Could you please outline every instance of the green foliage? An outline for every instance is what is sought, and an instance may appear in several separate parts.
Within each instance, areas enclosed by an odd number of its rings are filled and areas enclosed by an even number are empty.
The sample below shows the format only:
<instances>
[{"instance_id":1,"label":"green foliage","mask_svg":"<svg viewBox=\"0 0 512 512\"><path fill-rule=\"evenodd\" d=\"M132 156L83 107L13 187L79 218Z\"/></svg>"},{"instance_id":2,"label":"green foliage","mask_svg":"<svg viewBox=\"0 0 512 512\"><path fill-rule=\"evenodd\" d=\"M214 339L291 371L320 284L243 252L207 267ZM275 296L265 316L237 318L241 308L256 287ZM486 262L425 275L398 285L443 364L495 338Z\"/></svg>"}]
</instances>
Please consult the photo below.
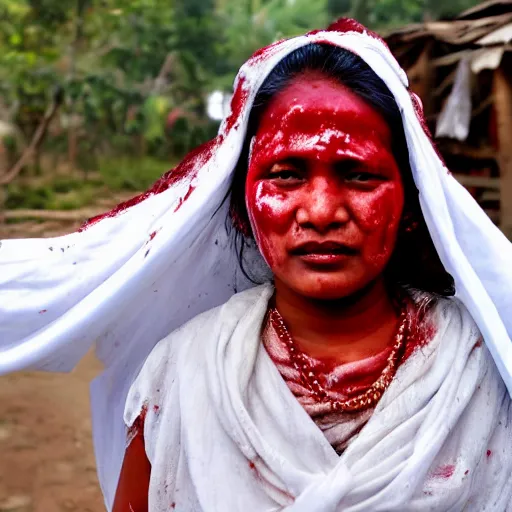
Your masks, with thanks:
<instances>
[{"instance_id":1,"label":"green foliage","mask_svg":"<svg viewBox=\"0 0 512 512\"><path fill-rule=\"evenodd\" d=\"M390 27L397 27L405 24L427 20L431 20L455 16L458 13L479 3L479 0L451 0L449 3L444 0L353 0L350 14L356 17L362 22L367 24L376 29Z\"/></svg>"},{"instance_id":2,"label":"green foliage","mask_svg":"<svg viewBox=\"0 0 512 512\"><path fill-rule=\"evenodd\" d=\"M86 178L74 175L58 175L50 179L31 184L26 182L22 183L11 183L6 188L6 197L5 206L9 209L24 209L69 210L81 208L93 204L96 199L107 196L113 191L131 191L135 192L146 189L152 185L161 175L174 165L169 162L148 157L144 158L112 158L100 158L98 173Z\"/></svg>"},{"instance_id":3,"label":"green foliage","mask_svg":"<svg viewBox=\"0 0 512 512\"><path fill-rule=\"evenodd\" d=\"M347 15L352 9L352 0L327 0L327 9L328 15L331 20Z\"/></svg>"},{"instance_id":4,"label":"green foliage","mask_svg":"<svg viewBox=\"0 0 512 512\"><path fill-rule=\"evenodd\" d=\"M11 118L21 129L28 141L40 122L57 85L65 90L65 101L57 116L57 126L44 143L43 150L66 157L71 132L77 136L74 162L84 173L99 170L102 182L112 189L137 191L146 188L170 166L165 161L177 159L193 147L215 135L219 125L206 119L205 99L215 88L230 92L234 77L240 66L254 51L281 38L291 37L327 25L340 15L354 15L374 29L449 16L476 4L474 0L241 0L0 0L0 106L7 106ZM49 185L10 185L6 204L11 208L72 208L87 204L102 190L98 184L81 178L65 180L59 178Z\"/></svg>"},{"instance_id":5,"label":"green foliage","mask_svg":"<svg viewBox=\"0 0 512 512\"><path fill-rule=\"evenodd\" d=\"M91 203L97 196L99 191L104 186L102 180L84 180L83 178L71 176L58 176L53 179L44 183L34 184L35 185L14 183L9 184L7 188L6 205L7 209L36 209L59 210L69 210L83 207Z\"/></svg>"},{"instance_id":6,"label":"green foliage","mask_svg":"<svg viewBox=\"0 0 512 512\"><path fill-rule=\"evenodd\" d=\"M125 190L138 191L146 189L152 184L165 172L172 167L171 163L156 159L147 157L143 159L119 158L104 158L100 160L99 172L105 185L111 190Z\"/></svg>"},{"instance_id":7,"label":"green foliage","mask_svg":"<svg viewBox=\"0 0 512 512\"><path fill-rule=\"evenodd\" d=\"M24 208L31 209L46 209L47 205L55 198L55 193L50 187L31 187L14 183L8 186L5 203L5 208L10 209Z\"/></svg>"},{"instance_id":8,"label":"green foliage","mask_svg":"<svg viewBox=\"0 0 512 512\"><path fill-rule=\"evenodd\" d=\"M212 85L228 91L231 87L235 74L242 63L246 60L258 49L279 39L298 35L313 29L326 26L329 20L326 0L278 0L234 2L234 0L226 2L222 9L219 9L218 14L222 21L222 35L217 44L218 59L223 63L223 67L219 67L216 74L211 81Z\"/></svg>"}]
</instances>

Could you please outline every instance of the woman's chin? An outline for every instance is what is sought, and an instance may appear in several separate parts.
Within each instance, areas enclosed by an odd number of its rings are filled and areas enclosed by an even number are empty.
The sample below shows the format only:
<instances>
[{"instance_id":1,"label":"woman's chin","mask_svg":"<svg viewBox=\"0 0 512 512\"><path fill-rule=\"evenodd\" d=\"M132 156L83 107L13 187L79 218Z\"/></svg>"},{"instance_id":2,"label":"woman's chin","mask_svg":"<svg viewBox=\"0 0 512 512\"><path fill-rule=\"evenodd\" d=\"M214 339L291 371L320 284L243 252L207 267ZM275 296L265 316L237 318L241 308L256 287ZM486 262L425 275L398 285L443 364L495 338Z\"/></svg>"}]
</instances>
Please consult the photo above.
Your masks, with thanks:
<instances>
[{"instance_id":1,"label":"woman's chin","mask_svg":"<svg viewBox=\"0 0 512 512\"><path fill-rule=\"evenodd\" d=\"M311 279L304 279L292 286L297 293L310 299L321 300L337 300L344 299L353 295L367 286L367 280L361 280L333 279L319 279L318 277Z\"/></svg>"}]
</instances>

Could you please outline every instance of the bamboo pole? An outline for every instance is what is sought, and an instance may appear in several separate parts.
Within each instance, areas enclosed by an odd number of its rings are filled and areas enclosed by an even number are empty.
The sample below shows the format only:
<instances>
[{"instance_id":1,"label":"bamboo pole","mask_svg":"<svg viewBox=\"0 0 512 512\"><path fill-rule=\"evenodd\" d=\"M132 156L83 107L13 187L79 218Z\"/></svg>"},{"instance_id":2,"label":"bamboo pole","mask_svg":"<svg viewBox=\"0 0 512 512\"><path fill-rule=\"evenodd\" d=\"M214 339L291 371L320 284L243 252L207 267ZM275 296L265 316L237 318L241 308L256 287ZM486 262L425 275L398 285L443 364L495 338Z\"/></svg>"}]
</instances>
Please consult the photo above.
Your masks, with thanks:
<instances>
[{"instance_id":1,"label":"bamboo pole","mask_svg":"<svg viewBox=\"0 0 512 512\"><path fill-rule=\"evenodd\" d=\"M494 72L494 79L493 84L497 127L498 149L498 161L500 169L501 191L501 200L500 204L501 220L500 227L507 237L512 240L512 88L511 77L506 74L504 65L502 61L502 65Z\"/></svg>"}]
</instances>

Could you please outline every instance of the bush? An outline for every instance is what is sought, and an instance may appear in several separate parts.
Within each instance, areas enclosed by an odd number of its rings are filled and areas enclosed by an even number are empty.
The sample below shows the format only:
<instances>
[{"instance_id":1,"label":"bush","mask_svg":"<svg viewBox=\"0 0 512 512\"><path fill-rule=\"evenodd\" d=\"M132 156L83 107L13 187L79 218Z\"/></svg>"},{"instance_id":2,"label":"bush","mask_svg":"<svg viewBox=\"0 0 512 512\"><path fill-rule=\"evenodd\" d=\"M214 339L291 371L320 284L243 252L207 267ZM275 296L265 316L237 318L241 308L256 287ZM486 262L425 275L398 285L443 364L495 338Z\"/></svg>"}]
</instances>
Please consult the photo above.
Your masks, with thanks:
<instances>
[{"instance_id":1,"label":"bush","mask_svg":"<svg viewBox=\"0 0 512 512\"><path fill-rule=\"evenodd\" d=\"M24 185L10 184L7 188L7 195L5 205L7 209L47 209L47 205L55 198L55 191L50 187L46 186L32 187Z\"/></svg>"},{"instance_id":2,"label":"bush","mask_svg":"<svg viewBox=\"0 0 512 512\"><path fill-rule=\"evenodd\" d=\"M148 188L165 172L173 166L170 162L149 157L141 159L127 158L106 158L100 159L99 168L99 172L105 184L109 189L114 190L142 191Z\"/></svg>"},{"instance_id":3,"label":"bush","mask_svg":"<svg viewBox=\"0 0 512 512\"><path fill-rule=\"evenodd\" d=\"M50 201L47 204L47 209L52 210L73 210L82 208L94 202L94 200L97 196L97 189L89 184L85 184L80 190L74 190L64 194L60 194L56 196Z\"/></svg>"},{"instance_id":4,"label":"bush","mask_svg":"<svg viewBox=\"0 0 512 512\"><path fill-rule=\"evenodd\" d=\"M72 176L58 176L52 181L42 185L18 184L14 183L7 186L6 200L5 205L7 209L25 209L68 210L79 208L91 203L98 194L99 187L103 185L101 181L97 180L85 180Z\"/></svg>"},{"instance_id":5,"label":"bush","mask_svg":"<svg viewBox=\"0 0 512 512\"><path fill-rule=\"evenodd\" d=\"M170 162L152 158L105 158L100 160L99 169L99 175L96 173L86 179L76 175L57 175L50 181L43 183L40 180L31 184L30 182L9 184L6 188L6 198L5 205L7 209L28 209L69 210L78 209L94 203L95 199L108 195L109 191L122 191L139 192L147 189L165 172L173 166Z\"/></svg>"}]
</instances>

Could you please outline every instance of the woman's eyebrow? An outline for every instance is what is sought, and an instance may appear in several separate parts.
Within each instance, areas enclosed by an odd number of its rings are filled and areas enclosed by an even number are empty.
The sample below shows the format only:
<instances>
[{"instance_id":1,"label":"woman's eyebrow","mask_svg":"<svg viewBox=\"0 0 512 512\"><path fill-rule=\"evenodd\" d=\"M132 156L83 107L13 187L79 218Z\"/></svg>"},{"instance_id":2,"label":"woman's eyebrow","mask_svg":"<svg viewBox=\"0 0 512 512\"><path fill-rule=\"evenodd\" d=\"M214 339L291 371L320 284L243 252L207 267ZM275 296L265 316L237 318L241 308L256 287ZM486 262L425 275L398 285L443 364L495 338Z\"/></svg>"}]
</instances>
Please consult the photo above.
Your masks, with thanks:
<instances>
[{"instance_id":1,"label":"woman's eyebrow","mask_svg":"<svg viewBox=\"0 0 512 512\"><path fill-rule=\"evenodd\" d=\"M303 169L307 166L304 160L300 158L292 157L286 157L288 158L279 159L273 162L272 161L272 166L291 166L298 169Z\"/></svg>"}]
</instances>

